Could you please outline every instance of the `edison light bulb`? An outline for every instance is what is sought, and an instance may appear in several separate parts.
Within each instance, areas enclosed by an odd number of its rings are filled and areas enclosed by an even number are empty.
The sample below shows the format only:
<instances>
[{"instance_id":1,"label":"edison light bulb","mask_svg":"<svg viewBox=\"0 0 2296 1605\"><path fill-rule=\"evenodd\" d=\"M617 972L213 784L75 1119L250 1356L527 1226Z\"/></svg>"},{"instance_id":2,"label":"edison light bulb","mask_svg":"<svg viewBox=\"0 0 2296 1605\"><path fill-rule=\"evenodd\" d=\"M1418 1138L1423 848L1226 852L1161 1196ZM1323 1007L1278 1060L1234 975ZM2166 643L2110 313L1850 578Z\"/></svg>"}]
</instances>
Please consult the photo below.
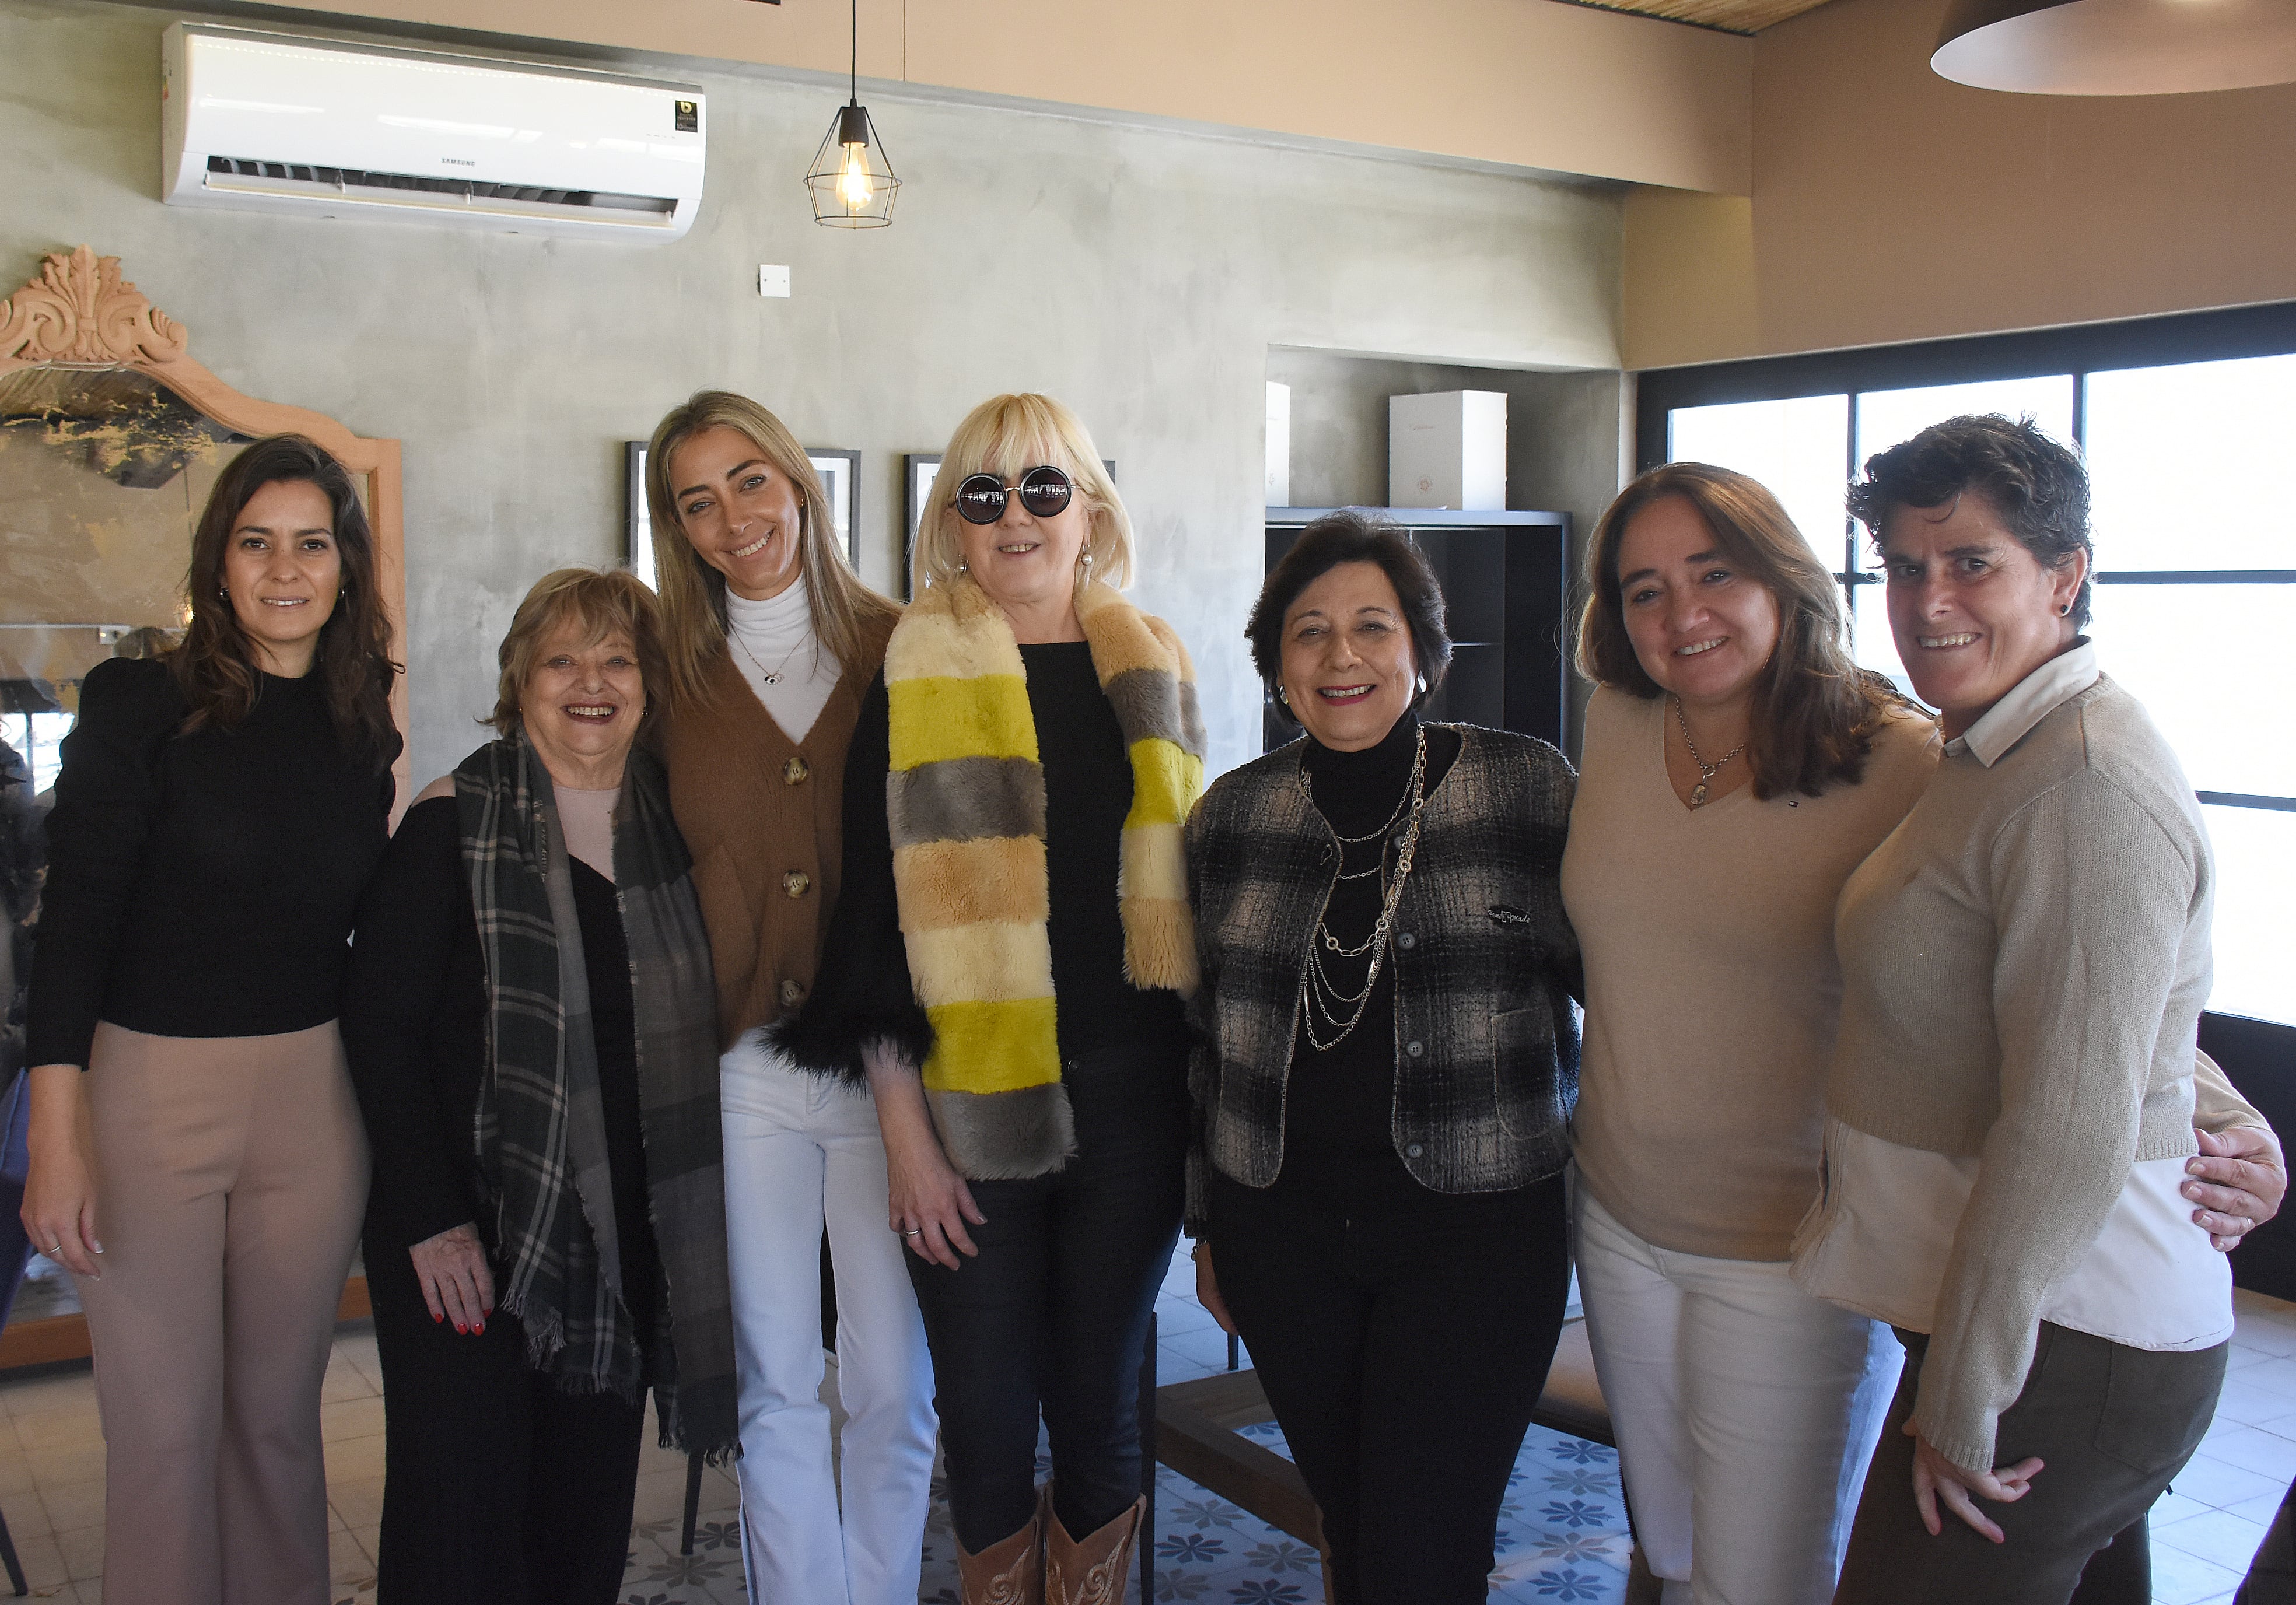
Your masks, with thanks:
<instances>
[{"instance_id":1,"label":"edison light bulb","mask_svg":"<svg viewBox=\"0 0 2296 1605\"><path fill-rule=\"evenodd\" d=\"M839 197L850 211L858 212L868 206L873 197L873 190L865 159L866 145L856 143L844 144L845 158L841 172L836 186Z\"/></svg>"}]
</instances>

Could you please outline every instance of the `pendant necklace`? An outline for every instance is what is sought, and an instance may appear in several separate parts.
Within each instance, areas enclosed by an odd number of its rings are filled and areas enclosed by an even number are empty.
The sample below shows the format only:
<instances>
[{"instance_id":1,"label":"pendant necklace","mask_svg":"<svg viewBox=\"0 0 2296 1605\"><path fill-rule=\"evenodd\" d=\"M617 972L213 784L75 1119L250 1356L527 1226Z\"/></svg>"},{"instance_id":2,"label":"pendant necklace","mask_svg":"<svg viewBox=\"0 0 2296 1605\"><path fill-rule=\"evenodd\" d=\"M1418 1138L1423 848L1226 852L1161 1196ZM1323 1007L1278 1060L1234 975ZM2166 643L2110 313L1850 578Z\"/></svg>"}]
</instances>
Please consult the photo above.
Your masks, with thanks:
<instances>
[{"instance_id":1,"label":"pendant necklace","mask_svg":"<svg viewBox=\"0 0 2296 1605\"><path fill-rule=\"evenodd\" d=\"M1710 765L1707 763L1698 750L1686 722L1679 696L1672 697L1676 717L1693 760L1701 772L1702 779L1693 787L1689 798L1689 807L1694 810L1703 806L1709 798L1709 783L1723 766L1745 749L1747 742L1743 741Z\"/></svg>"},{"instance_id":2,"label":"pendant necklace","mask_svg":"<svg viewBox=\"0 0 2296 1605\"><path fill-rule=\"evenodd\" d=\"M726 635L758 670L766 685L776 685L781 682L783 671L796 651L812 638L810 631L795 643L773 670L767 670L742 639L738 630L728 628Z\"/></svg>"}]
</instances>

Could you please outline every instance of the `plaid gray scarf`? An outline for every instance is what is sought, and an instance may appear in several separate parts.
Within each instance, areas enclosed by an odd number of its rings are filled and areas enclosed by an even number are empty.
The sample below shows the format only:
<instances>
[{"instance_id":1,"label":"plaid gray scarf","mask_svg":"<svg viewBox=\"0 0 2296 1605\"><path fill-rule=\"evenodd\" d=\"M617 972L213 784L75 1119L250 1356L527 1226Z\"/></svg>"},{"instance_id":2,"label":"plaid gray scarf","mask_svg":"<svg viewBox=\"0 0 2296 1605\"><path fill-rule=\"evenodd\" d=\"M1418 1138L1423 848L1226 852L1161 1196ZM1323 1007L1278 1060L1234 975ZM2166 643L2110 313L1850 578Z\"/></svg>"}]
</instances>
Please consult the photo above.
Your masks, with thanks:
<instances>
[{"instance_id":1,"label":"plaid gray scarf","mask_svg":"<svg viewBox=\"0 0 2296 1605\"><path fill-rule=\"evenodd\" d=\"M475 751L455 773L461 842L488 978L489 1066L473 1116L472 1140L493 1211L499 1303L525 1324L530 1364L565 1390L640 1395L650 1355L663 1445L721 1456L736 1444L735 1380L726 1249L713 975L708 942L660 762L641 749L630 752L613 827L615 880L630 964L649 1205L667 1287L657 1329L642 1346L623 1298L598 1069L571 872L548 774L522 732Z\"/></svg>"}]
</instances>

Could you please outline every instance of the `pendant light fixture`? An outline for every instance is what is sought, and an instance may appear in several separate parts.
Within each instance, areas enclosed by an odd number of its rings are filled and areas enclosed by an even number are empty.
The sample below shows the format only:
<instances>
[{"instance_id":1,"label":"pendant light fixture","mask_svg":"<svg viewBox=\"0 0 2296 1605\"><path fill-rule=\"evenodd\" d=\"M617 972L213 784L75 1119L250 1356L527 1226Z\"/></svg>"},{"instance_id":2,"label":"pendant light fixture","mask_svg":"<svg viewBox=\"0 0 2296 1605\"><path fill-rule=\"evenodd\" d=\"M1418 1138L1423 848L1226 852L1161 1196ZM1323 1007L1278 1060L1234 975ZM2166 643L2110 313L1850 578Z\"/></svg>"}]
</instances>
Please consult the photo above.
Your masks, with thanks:
<instances>
[{"instance_id":1,"label":"pendant light fixture","mask_svg":"<svg viewBox=\"0 0 2296 1605\"><path fill-rule=\"evenodd\" d=\"M848 104L840 110L816 153L807 177L816 222L823 226L854 228L889 226L899 183L867 111L857 101L857 0L852 0L852 47Z\"/></svg>"},{"instance_id":2,"label":"pendant light fixture","mask_svg":"<svg viewBox=\"0 0 2296 1605\"><path fill-rule=\"evenodd\" d=\"M2157 94L2259 86L2296 81L2296 0L1953 0L1931 61L1939 76L1971 86L2024 93L2089 95Z\"/></svg>"}]
</instances>

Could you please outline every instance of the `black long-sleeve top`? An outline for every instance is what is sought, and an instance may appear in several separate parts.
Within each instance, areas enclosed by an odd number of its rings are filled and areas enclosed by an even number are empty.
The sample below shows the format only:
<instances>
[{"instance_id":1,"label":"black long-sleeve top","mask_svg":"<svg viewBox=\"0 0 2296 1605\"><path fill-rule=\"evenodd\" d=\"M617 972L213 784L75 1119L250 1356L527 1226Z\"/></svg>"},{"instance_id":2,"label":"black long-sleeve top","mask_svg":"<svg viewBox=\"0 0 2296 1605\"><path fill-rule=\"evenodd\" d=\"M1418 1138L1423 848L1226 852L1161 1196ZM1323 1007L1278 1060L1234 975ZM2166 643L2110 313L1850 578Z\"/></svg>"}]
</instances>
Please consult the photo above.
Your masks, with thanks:
<instances>
[{"instance_id":1,"label":"black long-sleeve top","mask_svg":"<svg viewBox=\"0 0 2296 1605\"><path fill-rule=\"evenodd\" d=\"M236 729L179 733L189 709L164 662L113 659L94 667L82 684L78 724L62 743L63 763L47 825L48 864L29 1004L28 1061L86 1065L98 1020L152 1035L199 1037L272 1035L307 1029L335 1018L356 903L382 852L394 792L386 754L381 769L348 755L338 740L317 679L263 676L255 708Z\"/></svg>"},{"instance_id":2,"label":"black long-sleeve top","mask_svg":"<svg viewBox=\"0 0 2296 1605\"><path fill-rule=\"evenodd\" d=\"M1399 1168L1391 1133L1397 1062L1394 1019L1396 967L1385 962L1354 1029L1327 1050L1315 1047L1305 1017L1296 1025L1285 1116L1285 1159L1282 1182L1334 1167L1365 1164ZM1375 840L1342 844L1342 872L1352 876L1384 863L1391 875L1409 812L1401 806L1410 781L1420 721L1407 713L1379 744L1359 751L1339 751L1308 738L1302 757L1315 806L1341 838L1377 833ZM1374 929L1384 897L1380 873L1336 881L1324 913L1324 928L1345 946L1361 946ZM1422 796L1432 791L1458 756L1462 741L1456 730L1429 725L1427 758L1420 787ZM1370 954L1349 959L1323 950L1324 971L1342 994L1360 991ZM1317 1035L1328 1043L1336 1030L1319 1009L1313 1016ZM1341 1021L1349 1018L1349 1007L1328 999Z\"/></svg>"},{"instance_id":3,"label":"black long-sleeve top","mask_svg":"<svg viewBox=\"0 0 2296 1605\"><path fill-rule=\"evenodd\" d=\"M1021 645L1046 790L1048 932L1059 1052L1065 1061L1108 1046L1163 1044L1182 1052L1188 1038L1183 1003L1172 991L1135 988L1125 978L1117 889L1121 831L1135 795L1129 753L1112 707L1099 684L1087 643ZM828 1055L822 1044L888 1039L921 1057L932 1035L912 989L898 918L886 788L890 764L889 692L882 671L865 695L849 751L843 796L843 872L839 904L825 947L822 980L789 1047L804 1064Z\"/></svg>"},{"instance_id":4,"label":"black long-sleeve top","mask_svg":"<svg viewBox=\"0 0 2296 1605\"><path fill-rule=\"evenodd\" d=\"M401 1250L459 1224L474 1222L493 1249L472 1134L486 1054L488 999L475 915L462 857L455 799L443 795L416 803L403 820L359 905L357 940L343 991L341 1017L347 1055L370 1138L373 1177L367 1219L368 1251ZM570 864L594 1036L626 1301L640 1335L652 1335L660 1270L647 1200L629 965L614 883L579 859Z\"/></svg>"}]
</instances>

